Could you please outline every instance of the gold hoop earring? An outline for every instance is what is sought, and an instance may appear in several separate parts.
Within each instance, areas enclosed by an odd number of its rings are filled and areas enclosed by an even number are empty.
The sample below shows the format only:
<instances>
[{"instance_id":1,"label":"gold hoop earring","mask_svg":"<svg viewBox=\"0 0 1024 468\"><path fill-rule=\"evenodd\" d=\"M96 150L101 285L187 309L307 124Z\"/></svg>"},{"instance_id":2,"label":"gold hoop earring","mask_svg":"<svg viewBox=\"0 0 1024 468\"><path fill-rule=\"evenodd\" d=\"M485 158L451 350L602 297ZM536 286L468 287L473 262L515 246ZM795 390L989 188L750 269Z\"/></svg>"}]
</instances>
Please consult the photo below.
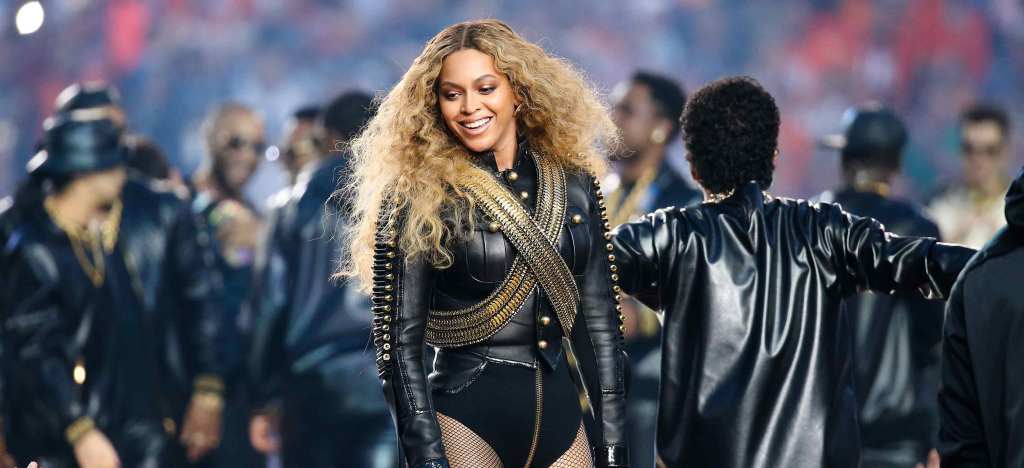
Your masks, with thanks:
<instances>
[{"instance_id":1,"label":"gold hoop earring","mask_svg":"<svg viewBox=\"0 0 1024 468\"><path fill-rule=\"evenodd\" d=\"M514 108L514 115L519 115L520 111L522 107L522 103L518 103Z\"/></svg>"}]
</instances>

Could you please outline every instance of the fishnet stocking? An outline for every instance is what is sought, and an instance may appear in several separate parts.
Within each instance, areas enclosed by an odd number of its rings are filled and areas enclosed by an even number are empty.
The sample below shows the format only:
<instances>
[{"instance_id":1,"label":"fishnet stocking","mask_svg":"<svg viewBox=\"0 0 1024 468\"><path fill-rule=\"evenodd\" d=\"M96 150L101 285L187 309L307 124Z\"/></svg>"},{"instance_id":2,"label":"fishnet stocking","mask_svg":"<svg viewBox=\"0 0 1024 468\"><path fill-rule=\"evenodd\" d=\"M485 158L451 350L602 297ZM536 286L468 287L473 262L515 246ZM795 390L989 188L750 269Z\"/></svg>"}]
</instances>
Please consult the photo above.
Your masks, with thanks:
<instances>
[{"instance_id":1,"label":"fishnet stocking","mask_svg":"<svg viewBox=\"0 0 1024 468\"><path fill-rule=\"evenodd\" d=\"M593 463L590 451L589 442L585 432L583 424L581 423L576 437L569 449L558 458L549 468L593 468Z\"/></svg>"},{"instance_id":2,"label":"fishnet stocking","mask_svg":"<svg viewBox=\"0 0 1024 468\"><path fill-rule=\"evenodd\" d=\"M502 462L497 454L489 444L474 432L455 419L437 412L437 418L442 434L442 440L449 463L452 468L503 468Z\"/></svg>"}]
</instances>

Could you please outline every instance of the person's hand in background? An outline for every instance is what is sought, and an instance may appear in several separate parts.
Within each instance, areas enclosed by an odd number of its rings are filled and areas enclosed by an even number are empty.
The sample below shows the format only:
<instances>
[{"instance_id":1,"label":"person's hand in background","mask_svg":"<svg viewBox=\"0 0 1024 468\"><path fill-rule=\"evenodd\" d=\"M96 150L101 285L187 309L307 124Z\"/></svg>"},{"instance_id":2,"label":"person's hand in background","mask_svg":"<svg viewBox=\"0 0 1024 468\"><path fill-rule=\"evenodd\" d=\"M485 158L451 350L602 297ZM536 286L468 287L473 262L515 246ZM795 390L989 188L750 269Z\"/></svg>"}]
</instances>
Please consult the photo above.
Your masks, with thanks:
<instances>
[{"instance_id":1,"label":"person's hand in background","mask_svg":"<svg viewBox=\"0 0 1024 468\"><path fill-rule=\"evenodd\" d=\"M940 457L938 453L935 449L929 450L928 457L926 463L918 463L915 468L940 468Z\"/></svg>"},{"instance_id":2,"label":"person's hand in background","mask_svg":"<svg viewBox=\"0 0 1024 468\"><path fill-rule=\"evenodd\" d=\"M276 415L270 414L259 414L252 417L249 428L250 441L253 447L259 452L265 455L277 454L280 450L279 429L279 419Z\"/></svg>"},{"instance_id":3,"label":"person's hand in background","mask_svg":"<svg viewBox=\"0 0 1024 468\"><path fill-rule=\"evenodd\" d=\"M198 392L193 395L186 413L180 439L187 449L187 455L190 461L196 461L218 447L220 442L223 405L223 399L219 394L207 392Z\"/></svg>"},{"instance_id":4,"label":"person's hand in background","mask_svg":"<svg viewBox=\"0 0 1024 468\"><path fill-rule=\"evenodd\" d=\"M81 468L117 468L121 466L120 460L113 446L107 437L100 430L93 428L79 438L73 445L74 453L76 460ZM35 461L29 465L34 465Z\"/></svg>"}]
</instances>

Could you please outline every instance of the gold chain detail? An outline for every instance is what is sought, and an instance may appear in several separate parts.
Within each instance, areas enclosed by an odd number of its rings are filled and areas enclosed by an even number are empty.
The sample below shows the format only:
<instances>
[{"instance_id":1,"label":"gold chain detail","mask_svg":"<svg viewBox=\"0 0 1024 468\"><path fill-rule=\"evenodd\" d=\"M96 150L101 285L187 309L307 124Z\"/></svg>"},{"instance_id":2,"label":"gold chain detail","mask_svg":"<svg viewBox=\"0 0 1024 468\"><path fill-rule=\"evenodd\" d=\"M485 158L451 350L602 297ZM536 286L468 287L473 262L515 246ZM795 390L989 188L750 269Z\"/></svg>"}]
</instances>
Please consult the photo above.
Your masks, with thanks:
<instances>
[{"instance_id":1,"label":"gold chain detail","mask_svg":"<svg viewBox=\"0 0 1024 468\"><path fill-rule=\"evenodd\" d=\"M542 371L542 367L539 362L535 362L536 372L536 377L535 381L536 393L535 428L534 429L530 448L524 468L530 468L536 453L537 446L539 441L543 408L543 394Z\"/></svg>"},{"instance_id":2,"label":"gold chain detail","mask_svg":"<svg viewBox=\"0 0 1024 468\"><path fill-rule=\"evenodd\" d=\"M638 212L639 204L641 200L646 194L657 173L658 165L652 165L643 172L641 176L635 183L632 189L623 201L622 199L625 192L622 183L607 196L607 204L612 208L610 216L610 220L613 226L616 226L628 222L632 216L644 214Z\"/></svg>"},{"instance_id":3,"label":"gold chain detail","mask_svg":"<svg viewBox=\"0 0 1024 468\"><path fill-rule=\"evenodd\" d=\"M96 233L87 226L80 226L68 221L60 215L53 203L52 199L48 198L44 202L44 208L55 225L67 235L76 258L83 270L95 287L101 287L105 279L105 255L112 253L118 237L123 206L120 200L115 200L103 222Z\"/></svg>"},{"instance_id":4,"label":"gold chain detail","mask_svg":"<svg viewBox=\"0 0 1024 468\"><path fill-rule=\"evenodd\" d=\"M498 223L505 235L518 251L510 271L499 286L484 300L472 306L456 310L430 310L425 339L430 345L446 347L464 346L482 341L492 336L509 322L538 284L552 284L541 280L554 281L569 279L568 284L559 286L560 291L547 291L567 333L572 328L579 296L572 274L555 248L562 229L567 203L565 174L561 167L532 154L538 170L538 192L535 219L524 209L520 201L485 171L477 171L464 183L464 187L486 214ZM535 268L539 263L544 268ZM538 269L542 271L538 279Z\"/></svg>"}]
</instances>

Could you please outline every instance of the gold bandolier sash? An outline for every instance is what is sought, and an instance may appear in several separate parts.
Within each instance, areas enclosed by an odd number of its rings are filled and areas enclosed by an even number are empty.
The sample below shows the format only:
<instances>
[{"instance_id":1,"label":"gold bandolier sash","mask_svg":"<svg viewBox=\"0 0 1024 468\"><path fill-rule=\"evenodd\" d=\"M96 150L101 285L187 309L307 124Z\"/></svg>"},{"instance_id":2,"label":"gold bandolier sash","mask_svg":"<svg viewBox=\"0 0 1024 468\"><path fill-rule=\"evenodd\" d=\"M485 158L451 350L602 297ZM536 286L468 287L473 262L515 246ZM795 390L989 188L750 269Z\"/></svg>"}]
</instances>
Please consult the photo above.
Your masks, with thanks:
<instances>
[{"instance_id":1,"label":"gold bandolier sash","mask_svg":"<svg viewBox=\"0 0 1024 468\"><path fill-rule=\"evenodd\" d=\"M491 174L482 170L472 172L461 185L487 217L494 221L517 252L510 271L500 285L484 300L470 307L454 310L430 310L425 341L436 347L459 347L480 342L494 335L508 323L539 283L549 299L561 323L565 336L569 336L576 316L579 293L574 277L557 249L567 205L565 172L560 166L538 157L533 157L538 171L538 191L534 216L530 215L519 200Z\"/></svg>"}]
</instances>

